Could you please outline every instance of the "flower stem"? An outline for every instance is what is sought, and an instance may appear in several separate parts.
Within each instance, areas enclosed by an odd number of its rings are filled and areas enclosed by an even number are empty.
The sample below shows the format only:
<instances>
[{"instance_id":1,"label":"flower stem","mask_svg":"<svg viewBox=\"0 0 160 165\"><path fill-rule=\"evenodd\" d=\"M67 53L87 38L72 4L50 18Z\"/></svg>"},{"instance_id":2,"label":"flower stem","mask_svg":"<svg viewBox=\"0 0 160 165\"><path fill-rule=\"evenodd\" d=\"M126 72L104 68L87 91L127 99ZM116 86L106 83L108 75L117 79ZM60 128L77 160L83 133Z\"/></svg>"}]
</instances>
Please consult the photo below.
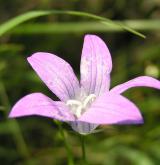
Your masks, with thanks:
<instances>
[{"instance_id":1,"label":"flower stem","mask_svg":"<svg viewBox=\"0 0 160 165\"><path fill-rule=\"evenodd\" d=\"M60 123L57 121L54 122L56 123L58 127L62 138L64 142L65 147L67 152L68 161L68 165L74 165L74 162L72 152L68 143L67 142L63 128L61 124L62 123Z\"/></svg>"},{"instance_id":2,"label":"flower stem","mask_svg":"<svg viewBox=\"0 0 160 165\"><path fill-rule=\"evenodd\" d=\"M85 143L85 135L80 135L81 141L82 152L82 156L83 164L85 165L89 164L87 162L86 156Z\"/></svg>"}]
</instances>

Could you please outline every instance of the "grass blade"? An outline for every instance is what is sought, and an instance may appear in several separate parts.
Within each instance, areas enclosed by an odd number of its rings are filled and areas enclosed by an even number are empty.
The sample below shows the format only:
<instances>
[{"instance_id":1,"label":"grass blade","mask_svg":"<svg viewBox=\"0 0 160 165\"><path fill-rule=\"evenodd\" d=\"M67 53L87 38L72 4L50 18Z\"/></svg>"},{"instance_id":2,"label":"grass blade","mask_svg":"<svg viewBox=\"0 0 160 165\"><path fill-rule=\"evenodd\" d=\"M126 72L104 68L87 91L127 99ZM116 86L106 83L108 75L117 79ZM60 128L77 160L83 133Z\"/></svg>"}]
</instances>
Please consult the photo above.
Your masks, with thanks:
<instances>
[{"instance_id":1,"label":"grass blade","mask_svg":"<svg viewBox=\"0 0 160 165\"><path fill-rule=\"evenodd\" d=\"M52 14L64 14L77 16L84 17L92 18L93 19L100 22L101 23L108 26L109 25L114 25L118 27L120 27L124 30L128 31L143 38L145 38L146 37L142 34L127 26L122 23L119 22L119 23L116 22L107 18L98 16L96 15L84 12L75 11L57 10L50 10L46 11L30 11L28 12L15 17L4 23L0 25L0 36L1 36L10 30L22 23L31 19L41 17L39 16L44 16Z\"/></svg>"},{"instance_id":2,"label":"grass blade","mask_svg":"<svg viewBox=\"0 0 160 165\"><path fill-rule=\"evenodd\" d=\"M113 25L106 26L103 24L98 23L100 22L94 21L86 21L84 22L65 22L45 23L31 23L24 24L13 29L9 32L12 34L20 35L25 34L44 34L69 33L96 32L120 32L124 30L121 27ZM160 30L160 20L124 20L122 23L130 27L132 27L136 30L147 31ZM113 21L116 23L120 23L121 21ZM3 50L4 49L1 45L0 50L1 52L1 46Z\"/></svg>"}]
</instances>

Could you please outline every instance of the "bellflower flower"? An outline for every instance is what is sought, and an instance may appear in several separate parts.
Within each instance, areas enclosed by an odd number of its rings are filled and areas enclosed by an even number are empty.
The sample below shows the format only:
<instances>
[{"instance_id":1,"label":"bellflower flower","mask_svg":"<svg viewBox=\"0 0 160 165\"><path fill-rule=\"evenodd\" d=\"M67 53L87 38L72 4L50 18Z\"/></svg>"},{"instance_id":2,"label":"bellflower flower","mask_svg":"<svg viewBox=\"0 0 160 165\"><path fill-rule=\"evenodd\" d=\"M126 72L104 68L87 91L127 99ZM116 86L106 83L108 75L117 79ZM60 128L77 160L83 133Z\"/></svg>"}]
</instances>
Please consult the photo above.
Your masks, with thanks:
<instances>
[{"instance_id":1,"label":"bellflower flower","mask_svg":"<svg viewBox=\"0 0 160 165\"><path fill-rule=\"evenodd\" d=\"M136 105L123 96L121 94L129 88L142 86L160 89L160 81L148 76L141 76L128 81L115 87L110 90L110 75L112 68L112 61L110 53L106 45L98 36L92 35L86 35L84 41L81 59L80 70L81 79L80 80L80 84L70 65L58 56L49 53L39 52L34 54L27 59L32 67L47 86L61 101L54 101L48 97L41 93L33 93L24 97L17 102L12 109L9 115L10 118L34 115L38 115L47 117L69 123L74 130L82 134L87 134L92 132L99 124L139 124L143 123L143 118L139 110Z\"/></svg>"}]
</instances>

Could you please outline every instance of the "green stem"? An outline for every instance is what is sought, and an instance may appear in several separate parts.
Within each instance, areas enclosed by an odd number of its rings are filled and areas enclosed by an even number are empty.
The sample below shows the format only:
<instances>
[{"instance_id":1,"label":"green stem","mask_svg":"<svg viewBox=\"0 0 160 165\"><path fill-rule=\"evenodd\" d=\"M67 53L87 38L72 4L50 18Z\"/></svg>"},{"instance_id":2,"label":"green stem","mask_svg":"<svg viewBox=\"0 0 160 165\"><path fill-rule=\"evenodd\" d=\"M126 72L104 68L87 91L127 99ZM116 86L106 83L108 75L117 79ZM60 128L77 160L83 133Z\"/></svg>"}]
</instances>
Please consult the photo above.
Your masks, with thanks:
<instances>
[{"instance_id":1,"label":"green stem","mask_svg":"<svg viewBox=\"0 0 160 165\"><path fill-rule=\"evenodd\" d=\"M60 123L57 121L54 122L56 123L58 127L62 138L64 142L65 147L67 152L68 161L68 165L74 165L74 162L72 152L68 143L67 142L63 128L61 124L62 123Z\"/></svg>"},{"instance_id":2,"label":"green stem","mask_svg":"<svg viewBox=\"0 0 160 165\"><path fill-rule=\"evenodd\" d=\"M89 164L87 162L86 156L85 143L85 135L80 135L81 137L81 142L82 152L82 156L83 164L85 165Z\"/></svg>"}]
</instances>

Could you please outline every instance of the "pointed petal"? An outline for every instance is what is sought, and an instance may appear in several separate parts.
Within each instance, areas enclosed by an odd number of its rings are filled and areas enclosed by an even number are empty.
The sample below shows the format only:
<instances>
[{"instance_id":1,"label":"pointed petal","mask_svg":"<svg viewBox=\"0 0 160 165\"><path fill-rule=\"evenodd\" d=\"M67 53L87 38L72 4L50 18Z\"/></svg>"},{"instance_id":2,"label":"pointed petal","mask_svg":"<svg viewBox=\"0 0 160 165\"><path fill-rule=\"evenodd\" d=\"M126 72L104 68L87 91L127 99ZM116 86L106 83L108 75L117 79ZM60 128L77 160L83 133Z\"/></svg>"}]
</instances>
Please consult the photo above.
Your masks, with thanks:
<instances>
[{"instance_id":1,"label":"pointed petal","mask_svg":"<svg viewBox=\"0 0 160 165\"><path fill-rule=\"evenodd\" d=\"M109 90L110 82L110 73L112 69L112 61L110 53L107 47L103 41L98 37L94 35L86 35L84 41L84 43L82 53L80 70L81 74L81 82L82 88L88 95L90 94L94 94L99 95Z\"/></svg>"},{"instance_id":2,"label":"pointed petal","mask_svg":"<svg viewBox=\"0 0 160 165\"><path fill-rule=\"evenodd\" d=\"M17 102L12 109L9 115L10 118L20 117L33 115L37 115L59 120L64 121L74 121L74 118L72 114L71 115L67 107L63 102L57 101L59 102L54 101L41 93L32 93L34 94L30 94L24 97Z\"/></svg>"},{"instance_id":3,"label":"pointed petal","mask_svg":"<svg viewBox=\"0 0 160 165\"><path fill-rule=\"evenodd\" d=\"M78 80L75 75L71 67L67 62L55 55L48 53L39 52L32 55L31 57L27 58L28 61L32 67L36 72L39 76L53 93L59 97L62 101L65 101L71 98L74 98L77 93L79 89L79 84Z\"/></svg>"},{"instance_id":4,"label":"pointed petal","mask_svg":"<svg viewBox=\"0 0 160 165\"><path fill-rule=\"evenodd\" d=\"M79 120L80 121L97 124L136 124L143 123L143 119L137 107L130 101L126 98L120 95L108 93L105 93L105 94L96 99L95 102L93 102L90 108L83 114Z\"/></svg>"},{"instance_id":5,"label":"pointed petal","mask_svg":"<svg viewBox=\"0 0 160 165\"><path fill-rule=\"evenodd\" d=\"M130 88L135 87L148 87L160 89L160 81L154 78L147 76L142 76L135 78L131 80L129 80L129 81L122 84L118 85L112 89L111 90L110 92L120 94Z\"/></svg>"}]
</instances>

